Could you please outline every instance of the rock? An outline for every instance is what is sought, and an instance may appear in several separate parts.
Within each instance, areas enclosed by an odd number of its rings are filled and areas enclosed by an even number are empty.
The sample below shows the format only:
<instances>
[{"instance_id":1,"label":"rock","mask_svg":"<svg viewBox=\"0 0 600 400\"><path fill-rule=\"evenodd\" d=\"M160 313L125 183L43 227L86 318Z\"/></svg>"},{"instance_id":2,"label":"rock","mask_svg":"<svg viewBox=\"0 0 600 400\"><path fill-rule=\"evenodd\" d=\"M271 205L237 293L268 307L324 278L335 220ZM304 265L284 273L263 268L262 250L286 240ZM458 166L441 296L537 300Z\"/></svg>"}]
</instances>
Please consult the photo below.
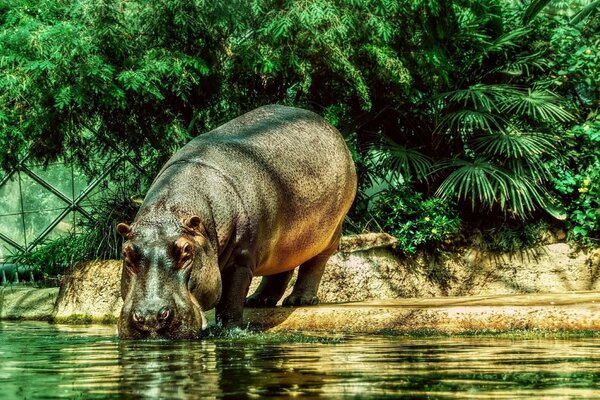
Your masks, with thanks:
<instances>
[{"instance_id":1,"label":"rock","mask_svg":"<svg viewBox=\"0 0 600 400\"><path fill-rule=\"evenodd\" d=\"M573 291L587 291L600 290L600 249L587 253L576 250L565 243L558 243L542 246L517 255L484 253L472 248L465 248L455 253L439 258L426 255L411 257L401 257L392 250L395 240L386 234L369 234L344 238L345 246L341 246L340 251L331 257L322 279L318 294L322 303L352 302L388 299L478 295L499 295L529 293L559 293ZM258 285L260 278L253 280L250 293ZM284 297L291 292L292 281Z\"/></svg>"},{"instance_id":2,"label":"rock","mask_svg":"<svg viewBox=\"0 0 600 400\"><path fill-rule=\"evenodd\" d=\"M51 288L39 289L24 287L13 287L9 286L4 288L0 287L0 319L19 319L46 320L50 318L54 309L55 301L58 290L57 288Z\"/></svg>"},{"instance_id":3,"label":"rock","mask_svg":"<svg viewBox=\"0 0 600 400\"><path fill-rule=\"evenodd\" d=\"M57 321L83 322L88 321L102 321L109 322L116 321L122 306L122 300L120 294L120 277L122 262L115 260L87 262L77 264L64 278L59 292L53 317Z\"/></svg>"},{"instance_id":4,"label":"rock","mask_svg":"<svg viewBox=\"0 0 600 400\"><path fill-rule=\"evenodd\" d=\"M485 254L473 249L464 249L454 254L441 258L422 256L401 259L392 249L396 241L391 236L384 234L366 234L344 238L339 252L332 256L325 271L318 294L322 303L339 303L411 298L427 298L449 296L491 296L536 293L556 293L600 290L600 250L585 253L576 251L563 242L544 246L518 256ZM119 314L122 303L120 297L120 261L85 262L79 265L64 279L56 304L55 318L59 320L76 319L83 315L96 320L114 320ZM261 279L253 279L251 294Z\"/></svg>"},{"instance_id":5,"label":"rock","mask_svg":"<svg viewBox=\"0 0 600 400\"><path fill-rule=\"evenodd\" d=\"M394 247L398 242L397 238L385 233L363 233L365 234L342 236L339 248L339 252L344 253L348 253L360 251L364 251L376 248Z\"/></svg>"}]
</instances>

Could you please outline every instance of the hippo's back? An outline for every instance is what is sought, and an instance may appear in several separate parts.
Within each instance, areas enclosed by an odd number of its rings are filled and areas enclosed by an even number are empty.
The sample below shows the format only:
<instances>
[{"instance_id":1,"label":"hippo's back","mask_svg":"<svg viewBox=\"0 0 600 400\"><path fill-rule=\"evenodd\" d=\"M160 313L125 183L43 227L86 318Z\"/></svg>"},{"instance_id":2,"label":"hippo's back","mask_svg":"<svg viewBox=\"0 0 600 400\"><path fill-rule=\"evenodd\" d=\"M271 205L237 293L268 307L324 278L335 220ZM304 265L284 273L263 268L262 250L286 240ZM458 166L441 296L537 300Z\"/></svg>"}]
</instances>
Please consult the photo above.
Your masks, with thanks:
<instances>
[{"instance_id":1,"label":"hippo's back","mask_svg":"<svg viewBox=\"0 0 600 400\"><path fill-rule=\"evenodd\" d=\"M256 232L257 250L261 255L257 275L276 273L280 269L292 267L319 253L331 239L351 205L356 191L356 177L354 165L342 135L333 127L315 113L302 109L273 105L259 108L243 115L210 132L199 136L185 146L169 160L164 169L175 163L189 163L212 169L223 175L234 189L238 199L219 199L223 201L239 201L248 220L249 228ZM218 202L218 189L213 194Z\"/></svg>"}]
</instances>

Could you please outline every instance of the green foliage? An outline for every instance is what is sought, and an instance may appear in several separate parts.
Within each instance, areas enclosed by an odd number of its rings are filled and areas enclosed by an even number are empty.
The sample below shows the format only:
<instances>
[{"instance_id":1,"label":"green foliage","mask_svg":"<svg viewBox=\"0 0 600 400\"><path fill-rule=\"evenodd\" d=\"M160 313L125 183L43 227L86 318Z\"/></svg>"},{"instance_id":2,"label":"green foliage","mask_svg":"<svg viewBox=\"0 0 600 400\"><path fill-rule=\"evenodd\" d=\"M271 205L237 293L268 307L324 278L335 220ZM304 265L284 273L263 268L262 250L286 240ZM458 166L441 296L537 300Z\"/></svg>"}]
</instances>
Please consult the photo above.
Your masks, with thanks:
<instances>
[{"instance_id":1,"label":"green foliage","mask_svg":"<svg viewBox=\"0 0 600 400\"><path fill-rule=\"evenodd\" d=\"M598 245L600 241L600 193L598 188L600 183L600 122L596 119L574 127L567 132L569 139L567 151L571 154L572 165L557 164L558 172L557 177L554 181L554 186L557 192L561 194L568 205L569 216L568 221L569 233L572 238L585 245Z\"/></svg>"},{"instance_id":2,"label":"green foliage","mask_svg":"<svg viewBox=\"0 0 600 400\"><path fill-rule=\"evenodd\" d=\"M16 254L9 259L10 262L31 267L35 271L39 271L45 274L53 276L59 275L69 268L81 259L82 251L86 245L84 236L78 235L67 235L54 239L48 240L41 244L32 252L28 253Z\"/></svg>"},{"instance_id":3,"label":"green foliage","mask_svg":"<svg viewBox=\"0 0 600 400\"><path fill-rule=\"evenodd\" d=\"M597 32L600 27L600 17L590 22L589 29L572 26L559 26L552 33L550 39L553 51L552 62L555 72L553 83L558 89L565 93L584 111L597 109L600 96L600 39L598 39ZM582 115L587 115L583 111Z\"/></svg>"},{"instance_id":4,"label":"green foliage","mask_svg":"<svg viewBox=\"0 0 600 400\"><path fill-rule=\"evenodd\" d=\"M564 1L533 1L526 4L506 0L383 0L233 1L134 0L8 0L0 4L0 149L0 166L10 170L26 154L33 160L49 162L70 149L81 164L111 149L143 164L147 181L173 152L188 140L248 110L267 103L280 103L310 108L323 115L349 138L360 177L358 201L353 212L365 225L371 211L369 189L373 182L393 181L416 188L426 203L432 195L456 204L463 220L500 216L507 220L537 218L540 211L586 230L574 234L577 238L595 236L590 220L596 203L562 192L555 183L568 175L583 177L594 165L577 166L581 154L567 143L571 138L564 134L571 125L580 126L597 110L600 84L597 1L582 0L573 6ZM427 237L419 243L439 240Z\"/></svg>"},{"instance_id":5,"label":"green foliage","mask_svg":"<svg viewBox=\"0 0 600 400\"><path fill-rule=\"evenodd\" d=\"M446 201L439 198L431 197L424 199L422 193L416 192L408 186L401 186L397 187L390 187L377 194L370 204L370 215L373 219L375 224L385 231L399 239L398 249L405 253L413 254L419 249L434 249L444 242L452 240L460 229L460 220L455 209Z\"/></svg>"},{"instance_id":6,"label":"green foliage","mask_svg":"<svg viewBox=\"0 0 600 400\"><path fill-rule=\"evenodd\" d=\"M203 86L208 86L213 75L206 60L213 58L213 39L219 20L216 16L221 8L216 5L170 1L122 3L114 0L90 1L41 1L12 0L4 3L0 11L0 109L2 132L0 143L5 150L0 156L0 163L5 169L14 166L27 152L32 158L46 161L57 158L67 147L87 156L104 150L108 144L133 152L138 157L147 156L152 149L163 153L152 153L157 160L153 170L175 149L188 140L195 131L189 124L194 107L209 101L216 93L206 98L193 95ZM206 20L213 20L212 30L206 30Z\"/></svg>"},{"instance_id":7,"label":"green foliage","mask_svg":"<svg viewBox=\"0 0 600 400\"><path fill-rule=\"evenodd\" d=\"M587 1L577 0L573 1L557 0L533 0L529 5L523 16L523 23L528 24L541 12L546 9L553 8L553 10L547 10L551 13L563 14L564 15L573 16L571 23L576 24L587 18L598 9L600 5L600 1ZM550 5L553 7L548 7Z\"/></svg>"}]
</instances>

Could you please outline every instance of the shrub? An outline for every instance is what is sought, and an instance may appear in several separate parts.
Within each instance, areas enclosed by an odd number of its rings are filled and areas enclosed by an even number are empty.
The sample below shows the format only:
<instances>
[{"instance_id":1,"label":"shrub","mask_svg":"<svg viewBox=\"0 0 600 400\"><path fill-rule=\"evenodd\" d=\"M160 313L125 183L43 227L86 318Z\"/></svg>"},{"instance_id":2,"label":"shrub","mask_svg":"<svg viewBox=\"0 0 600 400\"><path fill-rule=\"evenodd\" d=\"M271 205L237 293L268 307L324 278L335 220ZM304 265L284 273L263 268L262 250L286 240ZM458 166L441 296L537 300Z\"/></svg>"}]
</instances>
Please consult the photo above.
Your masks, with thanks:
<instances>
[{"instance_id":1,"label":"shrub","mask_svg":"<svg viewBox=\"0 0 600 400\"><path fill-rule=\"evenodd\" d=\"M561 194L564 202L567 206L568 216L566 223L569 230L569 238L587 246L600 244L600 195L598 187L600 182L600 121L588 121L567 131L568 145L564 150L568 157L565 163L556 163L557 177L554 181L555 190Z\"/></svg>"},{"instance_id":2,"label":"shrub","mask_svg":"<svg viewBox=\"0 0 600 400\"><path fill-rule=\"evenodd\" d=\"M415 191L407 185L387 188L376 195L370 204L370 215L373 220L380 228L394 236L399 240L399 250L405 253L413 254L420 249L436 249L442 243L450 240L459 232L461 223L457 212L449 201L435 197L424 198L423 194Z\"/></svg>"}]
</instances>

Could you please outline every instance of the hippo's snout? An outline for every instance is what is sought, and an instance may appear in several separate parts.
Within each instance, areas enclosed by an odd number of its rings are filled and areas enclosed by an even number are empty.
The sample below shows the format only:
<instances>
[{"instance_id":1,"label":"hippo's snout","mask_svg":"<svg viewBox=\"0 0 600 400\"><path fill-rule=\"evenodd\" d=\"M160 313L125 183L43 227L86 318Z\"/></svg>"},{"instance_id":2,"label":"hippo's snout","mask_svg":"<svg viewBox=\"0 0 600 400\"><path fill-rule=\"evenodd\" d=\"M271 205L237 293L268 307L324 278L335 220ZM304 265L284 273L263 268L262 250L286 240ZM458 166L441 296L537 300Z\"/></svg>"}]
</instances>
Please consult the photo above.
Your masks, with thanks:
<instances>
[{"instance_id":1,"label":"hippo's snout","mask_svg":"<svg viewBox=\"0 0 600 400\"><path fill-rule=\"evenodd\" d=\"M174 315L173 309L167 306L161 307L139 307L131 312L131 317L132 323L137 330L144 332L156 332L167 327L173 319Z\"/></svg>"},{"instance_id":2,"label":"hippo's snout","mask_svg":"<svg viewBox=\"0 0 600 400\"><path fill-rule=\"evenodd\" d=\"M200 337L202 331L206 328L207 322L203 312L195 307L191 304L179 304L177 301L173 302L155 302L150 303L142 302L124 307L119 320L118 328L120 337L126 339L187 339Z\"/></svg>"}]
</instances>

